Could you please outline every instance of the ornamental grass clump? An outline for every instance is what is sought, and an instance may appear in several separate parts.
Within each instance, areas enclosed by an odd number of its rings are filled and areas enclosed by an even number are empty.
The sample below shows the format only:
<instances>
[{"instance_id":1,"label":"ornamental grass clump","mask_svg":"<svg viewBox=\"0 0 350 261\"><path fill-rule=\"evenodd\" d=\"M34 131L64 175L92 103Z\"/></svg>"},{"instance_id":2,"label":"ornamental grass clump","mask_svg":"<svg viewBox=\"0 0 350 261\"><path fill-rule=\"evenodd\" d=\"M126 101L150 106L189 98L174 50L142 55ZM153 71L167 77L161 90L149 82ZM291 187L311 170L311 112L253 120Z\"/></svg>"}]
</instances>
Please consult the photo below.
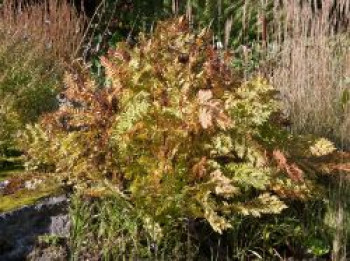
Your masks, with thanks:
<instances>
[{"instance_id":1,"label":"ornamental grass clump","mask_svg":"<svg viewBox=\"0 0 350 261\"><path fill-rule=\"evenodd\" d=\"M298 138L290 136L282 127L283 117L280 112L279 103L275 98L276 90L264 80L259 78L246 82L229 65L232 58L229 54L215 49L211 44L211 34L209 30L204 30L198 34L193 34L184 18L159 23L151 38L141 34L137 46L131 47L126 43L120 43L101 60L106 72L106 85L99 88L84 71L66 75L67 89L60 95L65 101L58 111L45 116L39 125L28 127L23 144L28 148L28 167L37 168L41 164L54 166L57 172L68 179L80 193L99 198L113 194L128 202L149 224L150 220L160 231L154 240L160 240L167 225L175 220L194 219L206 220L214 232L220 233L232 227L236 216L260 217L264 215L279 214L287 207L287 200L307 200L315 192L311 175L299 165L297 159L310 156L310 146L314 145L313 140L299 142ZM317 149L318 155L323 153Z\"/></svg>"}]
</instances>

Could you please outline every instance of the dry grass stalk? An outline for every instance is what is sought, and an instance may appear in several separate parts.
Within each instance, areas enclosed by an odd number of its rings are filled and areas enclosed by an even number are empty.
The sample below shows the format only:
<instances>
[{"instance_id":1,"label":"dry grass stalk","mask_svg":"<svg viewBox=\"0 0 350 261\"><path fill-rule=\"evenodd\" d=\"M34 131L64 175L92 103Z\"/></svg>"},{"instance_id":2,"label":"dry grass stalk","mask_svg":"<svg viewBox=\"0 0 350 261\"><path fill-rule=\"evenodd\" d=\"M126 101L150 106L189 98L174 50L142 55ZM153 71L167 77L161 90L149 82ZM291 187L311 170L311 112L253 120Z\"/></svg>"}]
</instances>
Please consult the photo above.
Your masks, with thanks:
<instances>
[{"instance_id":1,"label":"dry grass stalk","mask_svg":"<svg viewBox=\"0 0 350 261\"><path fill-rule=\"evenodd\" d=\"M8 37L16 39L20 38L28 40L42 46L46 50L50 50L58 58L66 61L75 58L74 55L80 47L84 32L86 18L82 15L77 13L74 7L66 0L45 0L30 4L24 1L4 0L0 14L0 30L6 33Z\"/></svg>"},{"instance_id":2,"label":"dry grass stalk","mask_svg":"<svg viewBox=\"0 0 350 261\"><path fill-rule=\"evenodd\" d=\"M275 62L270 75L272 83L280 90L284 103L293 122L293 131L301 133L312 133L328 137L342 147L350 146L350 101L346 102L350 89L350 40L349 36L350 28L350 1L340 0L334 5L329 1L323 1L322 6L314 7L315 2L299 5L298 1L290 1L284 0L282 5L275 5L274 13L273 32L270 36L270 46Z\"/></svg>"}]
</instances>

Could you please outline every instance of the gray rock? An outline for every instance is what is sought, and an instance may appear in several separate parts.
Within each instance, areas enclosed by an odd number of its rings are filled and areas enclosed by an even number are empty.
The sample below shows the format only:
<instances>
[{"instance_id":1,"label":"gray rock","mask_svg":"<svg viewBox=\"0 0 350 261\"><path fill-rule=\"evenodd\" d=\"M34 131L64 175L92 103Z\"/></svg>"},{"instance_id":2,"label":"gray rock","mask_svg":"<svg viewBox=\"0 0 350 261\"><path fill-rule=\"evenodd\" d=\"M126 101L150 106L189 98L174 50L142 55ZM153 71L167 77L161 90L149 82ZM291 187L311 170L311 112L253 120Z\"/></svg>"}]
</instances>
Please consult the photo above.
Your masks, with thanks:
<instances>
[{"instance_id":1,"label":"gray rock","mask_svg":"<svg viewBox=\"0 0 350 261\"><path fill-rule=\"evenodd\" d=\"M67 214L64 214L60 215L51 217L51 222L49 230L49 234L56 235L62 237L67 237L69 236L70 226L70 220L68 215Z\"/></svg>"},{"instance_id":2,"label":"gray rock","mask_svg":"<svg viewBox=\"0 0 350 261\"><path fill-rule=\"evenodd\" d=\"M38 236L46 234L61 236L69 236L69 228L70 224L68 214L68 200L66 196L59 196L45 199L36 204L30 206L26 206L14 211L0 214L0 261L25 260L28 255L34 248L36 240Z\"/></svg>"},{"instance_id":3,"label":"gray rock","mask_svg":"<svg viewBox=\"0 0 350 261\"><path fill-rule=\"evenodd\" d=\"M10 182L8 181L10 180L3 180L5 181L1 181L0 184L0 189L3 189L7 187Z\"/></svg>"},{"instance_id":4,"label":"gray rock","mask_svg":"<svg viewBox=\"0 0 350 261\"><path fill-rule=\"evenodd\" d=\"M4 191L9 184L10 183L9 180L3 180L5 181L1 181L0 184L0 194L1 196L4 192Z\"/></svg>"}]
</instances>

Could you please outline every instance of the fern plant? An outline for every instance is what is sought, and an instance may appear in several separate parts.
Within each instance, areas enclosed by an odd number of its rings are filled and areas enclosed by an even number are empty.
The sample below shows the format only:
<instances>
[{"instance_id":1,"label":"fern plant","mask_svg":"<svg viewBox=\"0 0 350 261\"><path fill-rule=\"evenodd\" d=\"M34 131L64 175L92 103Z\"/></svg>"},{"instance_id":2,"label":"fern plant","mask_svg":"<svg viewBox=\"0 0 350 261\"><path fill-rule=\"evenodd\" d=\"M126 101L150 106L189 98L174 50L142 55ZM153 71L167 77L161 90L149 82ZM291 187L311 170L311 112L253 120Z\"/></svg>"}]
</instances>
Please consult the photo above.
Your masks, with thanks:
<instances>
[{"instance_id":1,"label":"fern plant","mask_svg":"<svg viewBox=\"0 0 350 261\"><path fill-rule=\"evenodd\" d=\"M292 144L298 144L298 137L291 137L280 125L282 117L274 88L261 78L246 82L229 65L232 58L228 53L217 51L211 43L212 35L207 28L198 34L190 33L188 22L183 18L159 23L151 39L140 34L138 46L131 47L126 43L120 43L101 60L107 75L106 85L101 89L83 72L66 76L67 90L62 94L68 102L56 112L47 115L42 121L36 132L26 133L26 146L30 147L34 136L45 134L45 147L49 149L57 172L68 177L78 190L99 197L112 192L119 194L161 231L169 222L186 218L206 220L215 232L220 233L231 228L236 216L260 217L264 215L279 214L287 207L286 199L304 200L313 194L313 183L307 172L297 162L296 151L290 151ZM46 151L36 144L28 153L28 161L37 164L46 161ZM299 146L305 152L312 144L301 141ZM304 153L298 153L299 157L306 157Z\"/></svg>"}]
</instances>

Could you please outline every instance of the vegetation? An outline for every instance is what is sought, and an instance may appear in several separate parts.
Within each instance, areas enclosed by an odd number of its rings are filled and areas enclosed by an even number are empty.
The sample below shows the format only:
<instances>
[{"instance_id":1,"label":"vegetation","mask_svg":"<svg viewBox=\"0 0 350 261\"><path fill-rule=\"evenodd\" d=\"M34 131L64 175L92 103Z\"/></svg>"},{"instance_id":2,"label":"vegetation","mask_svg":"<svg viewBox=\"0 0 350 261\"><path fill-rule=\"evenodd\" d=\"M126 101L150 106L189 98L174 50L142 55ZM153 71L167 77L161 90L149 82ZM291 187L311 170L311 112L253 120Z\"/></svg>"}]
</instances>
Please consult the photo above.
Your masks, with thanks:
<instances>
[{"instance_id":1,"label":"vegetation","mask_svg":"<svg viewBox=\"0 0 350 261\"><path fill-rule=\"evenodd\" d=\"M349 45L349 7L346 0L339 0L326 5L319 1L195 1L118 1L110 0L96 1L92 11L65 1L50 0L46 2L30 2L21 9L11 1L3 1L0 19L0 57L0 174L1 211L8 211L61 191L60 186L72 193L70 214L72 225L70 238L66 239L49 235L40 238L39 244L50 245L63 251L62 242L68 245L71 260L113 260L143 258L153 260L281 260L291 258L346 260L346 246L350 246L345 234L350 230L347 205L350 156L345 150L349 147ZM35 190L25 189L23 183L41 180ZM18 167L27 169L24 173L11 170Z\"/></svg>"},{"instance_id":2,"label":"vegetation","mask_svg":"<svg viewBox=\"0 0 350 261\"><path fill-rule=\"evenodd\" d=\"M14 194L10 195L5 195L1 197L0 208L0 213L12 211L25 206L31 205L40 200L59 193L59 189L55 186L46 184L45 186L40 188L33 191L29 190L22 190L18 191Z\"/></svg>"},{"instance_id":3,"label":"vegetation","mask_svg":"<svg viewBox=\"0 0 350 261\"><path fill-rule=\"evenodd\" d=\"M1 56L1 65L4 70L1 70L1 80L0 85L1 97L1 114L2 122L5 126L1 132L2 148L14 146L15 139L13 136L16 130L23 127L26 123L35 122L41 114L57 108L57 104L56 99L58 82L60 77L57 69L54 64L50 63L50 58L43 56L37 56L38 50L28 43L23 43L19 40L8 46L2 45ZM7 39L4 34L2 39Z\"/></svg>"},{"instance_id":4,"label":"vegetation","mask_svg":"<svg viewBox=\"0 0 350 261\"><path fill-rule=\"evenodd\" d=\"M63 80L64 64L72 61L74 53L82 40L84 24L84 19L76 14L75 9L63 1L50 0L49 2L22 6L21 11L16 7L14 1L3 1L0 12L0 182L9 181L9 187L14 186L10 194L0 189L1 200L0 207L0 212L9 211L35 202L56 192L58 186L48 183L36 190L22 189L26 179L31 179L34 175L28 175L24 173L23 159L20 155L24 153L19 149L19 133L24 130L26 125L36 123L41 115L59 108L56 96L63 87Z\"/></svg>"},{"instance_id":5,"label":"vegetation","mask_svg":"<svg viewBox=\"0 0 350 261\"><path fill-rule=\"evenodd\" d=\"M74 16L74 12L65 3L59 4L54 0L50 0L47 7L43 4L25 7L20 14L11 1L5 1L0 14L0 97L0 117L1 121L0 134L0 154L16 146L16 131L24 128L25 124L36 122L41 114L54 110L58 107L56 96L62 87L63 66L62 62L73 58L68 56L75 51L81 39L79 25L81 18Z\"/></svg>"},{"instance_id":6,"label":"vegetation","mask_svg":"<svg viewBox=\"0 0 350 261\"><path fill-rule=\"evenodd\" d=\"M9 182L8 186L4 189L0 190L1 201L0 204L0 213L9 212L34 203L49 196L60 194L63 192L61 185L54 176L50 175L43 177L40 175L29 173L24 174L22 169L21 171L4 172L0 172L0 182L4 176ZM35 184L31 187L28 183Z\"/></svg>"},{"instance_id":7,"label":"vegetation","mask_svg":"<svg viewBox=\"0 0 350 261\"><path fill-rule=\"evenodd\" d=\"M271 69L271 82L280 90L284 103L284 108L288 112L293 123L291 131L299 133L312 133L330 138L337 143L338 148L346 148L350 144L348 140L350 127L349 122L349 73L349 49L350 45L348 36L349 28L340 29L335 27L334 20L331 15L333 9L331 5L325 6L316 13L314 13L312 6L299 6L293 2L287 9L287 16L284 20L285 27L279 27L275 26L270 45L271 51L269 57L273 59L274 64ZM282 9L276 12L275 16L282 16L286 11ZM350 10L342 17L349 20ZM291 17L292 8L296 14ZM289 30L284 29L289 25Z\"/></svg>"},{"instance_id":8,"label":"vegetation","mask_svg":"<svg viewBox=\"0 0 350 261\"><path fill-rule=\"evenodd\" d=\"M135 213L134 228L147 230L149 224L155 230L149 235L149 239L161 245L163 234L169 234L184 220L205 220L214 232L221 234L237 225L235 220L247 216L257 217L281 213L287 206L288 201L304 202L317 194L315 181L308 169L304 170L294 159L322 156L332 153L336 148L327 140L303 139L291 135L280 126L284 119L279 109L274 89L260 78L243 83L240 75L229 67L229 53L216 51L210 43L211 34L205 29L197 35L190 33L188 23L183 18L159 24L151 39L141 35L137 46L133 48L122 42L105 57L100 58L106 70L106 86L101 89L83 73L76 80L70 75L66 75L67 90L61 94L69 101L74 101L45 116L40 124L29 128L23 137L28 166L34 169L52 169L69 179L79 194L100 198L117 197L118 206L103 207L117 212L119 204L130 209L130 213ZM111 248L115 244L106 245L97 239L96 248L102 243L107 256L115 257ZM141 248L125 242L124 255ZM83 255L87 254L88 246L80 246ZM90 243L96 235L92 234L90 240L76 239ZM111 240L119 240L115 233ZM132 235L127 235L133 244Z\"/></svg>"}]
</instances>

